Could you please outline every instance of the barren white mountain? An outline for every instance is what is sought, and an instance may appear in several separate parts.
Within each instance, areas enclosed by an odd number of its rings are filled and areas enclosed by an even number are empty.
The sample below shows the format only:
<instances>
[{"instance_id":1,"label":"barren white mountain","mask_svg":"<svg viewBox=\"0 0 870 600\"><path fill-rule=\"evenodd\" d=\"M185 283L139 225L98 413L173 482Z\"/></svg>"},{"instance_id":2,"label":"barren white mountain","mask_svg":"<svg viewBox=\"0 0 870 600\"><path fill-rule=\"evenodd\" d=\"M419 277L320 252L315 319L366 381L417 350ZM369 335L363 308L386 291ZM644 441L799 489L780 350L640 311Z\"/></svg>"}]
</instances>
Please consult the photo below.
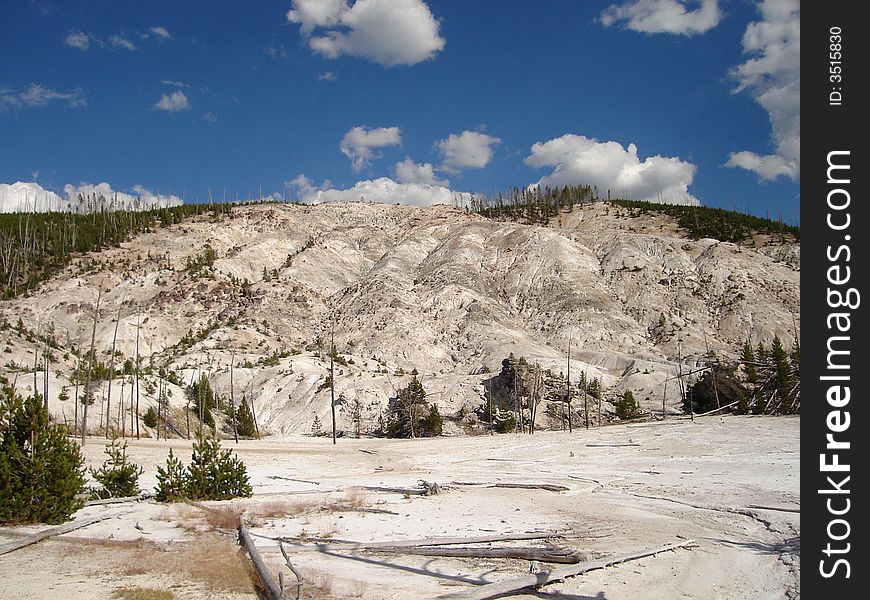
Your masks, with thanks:
<instances>
[{"instance_id":1,"label":"barren white mountain","mask_svg":"<svg viewBox=\"0 0 870 600\"><path fill-rule=\"evenodd\" d=\"M347 364L336 365L339 430L351 431L350 405L357 400L364 406L362 429L372 429L387 400L415 368L431 400L459 427L473 427L472 409L484 403L484 382L494 376L510 353L558 373L566 371L570 340L572 377L601 378L608 398L630 388L646 410L661 412L663 395L668 413L678 410L677 385L662 385L682 368L686 370L715 356L734 356L744 341L769 343L777 335L790 348L800 327L799 244L767 235L739 245L710 239L691 240L668 216L631 216L626 209L604 203L575 207L543 227L495 221L450 206L418 207L354 203L311 206L268 204L235 207L230 215L202 216L137 236L119 247L77 257L69 267L28 295L0 303L0 316L12 326L3 331L4 374L25 392L33 389L34 343L13 326L20 320L24 330L53 334L63 348L74 346L86 357L99 292L96 352L108 364L119 308L116 367L136 354L137 334L142 365L175 369L184 384L198 373L208 373L220 394L230 395L230 365L233 361L233 394L252 399L261 429L276 434L307 432L315 415L329 423L328 352L332 330L336 349ZM55 399L63 386L74 390L69 378L77 357L57 351L49 369L50 411L60 421L71 421L75 402ZM155 403L154 372L143 377L140 413ZM89 425L99 427L108 384L100 382ZM118 377L112 388L111 407L130 396ZM185 402L182 388L170 385L177 415ZM42 367L37 366L36 386L42 390Z\"/></svg>"}]
</instances>

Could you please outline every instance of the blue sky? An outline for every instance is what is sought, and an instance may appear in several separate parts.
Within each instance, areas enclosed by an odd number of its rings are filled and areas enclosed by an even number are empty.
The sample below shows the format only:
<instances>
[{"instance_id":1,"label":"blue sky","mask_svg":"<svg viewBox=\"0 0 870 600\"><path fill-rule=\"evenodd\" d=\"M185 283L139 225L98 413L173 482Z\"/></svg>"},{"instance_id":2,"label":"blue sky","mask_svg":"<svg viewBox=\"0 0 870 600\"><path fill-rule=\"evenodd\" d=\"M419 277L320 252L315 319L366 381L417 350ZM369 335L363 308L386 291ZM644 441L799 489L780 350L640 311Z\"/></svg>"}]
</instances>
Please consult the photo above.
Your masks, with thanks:
<instances>
[{"instance_id":1,"label":"blue sky","mask_svg":"<svg viewBox=\"0 0 870 600\"><path fill-rule=\"evenodd\" d=\"M799 5L795 0L634 0L629 2L482 0L294 0L242 3L219 0L174 2L4 0L0 9L0 184L31 182L62 195L103 182L116 192L173 194L189 202L216 199L276 194L313 201L360 197L425 204L443 199L445 190L490 193L532 184L592 183L616 196L690 201L799 222Z\"/></svg>"}]
</instances>

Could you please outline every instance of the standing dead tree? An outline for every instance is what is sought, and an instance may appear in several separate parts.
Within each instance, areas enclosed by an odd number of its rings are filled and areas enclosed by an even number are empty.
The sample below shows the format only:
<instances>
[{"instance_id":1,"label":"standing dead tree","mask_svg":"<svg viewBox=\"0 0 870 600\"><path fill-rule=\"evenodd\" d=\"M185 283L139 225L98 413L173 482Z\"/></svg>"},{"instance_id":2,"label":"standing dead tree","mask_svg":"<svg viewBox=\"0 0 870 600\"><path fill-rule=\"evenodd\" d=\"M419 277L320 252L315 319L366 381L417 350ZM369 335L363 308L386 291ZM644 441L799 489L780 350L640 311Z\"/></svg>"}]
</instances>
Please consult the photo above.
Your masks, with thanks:
<instances>
[{"instance_id":1,"label":"standing dead tree","mask_svg":"<svg viewBox=\"0 0 870 600\"><path fill-rule=\"evenodd\" d=\"M102 289L98 287L98 294L94 312L91 341L89 355L87 379L85 390L85 397L83 411L83 420L81 434L82 446L86 441L87 427L88 406L91 401L92 395L91 385L94 361L95 357L95 342L96 330L99 314L99 307L102 293Z\"/></svg>"},{"instance_id":2,"label":"standing dead tree","mask_svg":"<svg viewBox=\"0 0 870 600\"><path fill-rule=\"evenodd\" d=\"M106 429L105 434L107 439L110 437L109 418L111 407L111 401L112 385L115 373L114 370L116 347L116 343L123 301L119 305L114 330L112 346L110 359L109 376L106 410Z\"/></svg>"}]
</instances>

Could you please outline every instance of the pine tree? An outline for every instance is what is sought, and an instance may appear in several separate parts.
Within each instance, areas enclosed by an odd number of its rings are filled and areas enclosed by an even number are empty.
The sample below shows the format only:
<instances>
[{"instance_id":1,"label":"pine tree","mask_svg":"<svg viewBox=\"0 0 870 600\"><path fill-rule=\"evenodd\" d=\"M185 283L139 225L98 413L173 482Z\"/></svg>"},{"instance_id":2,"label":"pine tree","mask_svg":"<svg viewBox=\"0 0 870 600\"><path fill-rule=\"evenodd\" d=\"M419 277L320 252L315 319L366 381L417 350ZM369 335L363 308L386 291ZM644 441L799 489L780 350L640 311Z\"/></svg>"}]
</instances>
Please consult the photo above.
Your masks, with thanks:
<instances>
[{"instance_id":1,"label":"pine tree","mask_svg":"<svg viewBox=\"0 0 870 600\"><path fill-rule=\"evenodd\" d=\"M175 457L170 447L165 468L161 467L157 467L157 478L158 484L156 490L156 499L161 502L172 502L182 500L187 497L186 484L186 477L183 465L179 459Z\"/></svg>"},{"instance_id":2,"label":"pine tree","mask_svg":"<svg viewBox=\"0 0 870 600\"><path fill-rule=\"evenodd\" d=\"M35 396L23 399L15 394L4 379L0 393L0 523L25 523L36 522L59 523L65 520L83 504L78 497L85 489L84 460L76 443L67 437L64 427L50 425L44 404Z\"/></svg>"},{"instance_id":3,"label":"pine tree","mask_svg":"<svg viewBox=\"0 0 870 600\"><path fill-rule=\"evenodd\" d=\"M741 358L741 360L744 364L746 368L747 378L750 383L756 383L757 379L757 370L755 364L755 356L751 345L748 341L744 343Z\"/></svg>"},{"instance_id":4,"label":"pine tree","mask_svg":"<svg viewBox=\"0 0 870 600\"><path fill-rule=\"evenodd\" d=\"M310 435L314 437L319 437L323 436L322 424L317 414L315 413L311 428Z\"/></svg>"},{"instance_id":5,"label":"pine tree","mask_svg":"<svg viewBox=\"0 0 870 600\"><path fill-rule=\"evenodd\" d=\"M621 419L633 419L642 416L642 412L640 407L631 390L626 390L621 398L617 401L616 408L617 416Z\"/></svg>"},{"instance_id":6,"label":"pine tree","mask_svg":"<svg viewBox=\"0 0 870 600\"><path fill-rule=\"evenodd\" d=\"M153 406L152 406L147 409L142 418L143 422L146 427L153 428L157 426L158 420L157 412L155 410Z\"/></svg>"},{"instance_id":7,"label":"pine tree","mask_svg":"<svg viewBox=\"0 0 870 600\"><path fill-rule=\"evenodd\" d=\"M243 398L237 410L237 424L238 434L244 437L253 438L257 436L256 426L251 409L248 404L247 400Z\"/></svg>"},{"instance_id":8,"label":"pine tree","mask_svg":"<svg viewBox=\"0 0 870 600\"><path fill-rule=\"evenodd\" d=\"M428 415L420 420L420 437L432 437L442 435L443 427L443 421L436 404L431 404Z\"/></svg>"},{"instance_id":9,"label":"pine tree","mask_svg":"<svg viewBox=\"0 0 870 600\"><path fill-rule=\"evenodd\" d=\"M136 496L139 492L138 478L145 470L134 463L128 461L126 456L127 442L119 443L117 436L113 434L111 441L107 443L104 451L108 456L99 470L90 469L91 474L95 481L102 485L102 489L95 492L100 498Z\"/></svg>"},{"instance_id":10,"label":"pine tree","mask_svg":"<svg viewBox=\"0 0 870 600\"><path fill-rule=\"evenodd\" d=\"M187 388L186 392L196 413L201 419L202 423L213 428L215 425L214 417L211 411L216 408L216 403L214 393L211 386L209 378L206 374L202 374L199 379Z\"/></svg>"}]
</instances>

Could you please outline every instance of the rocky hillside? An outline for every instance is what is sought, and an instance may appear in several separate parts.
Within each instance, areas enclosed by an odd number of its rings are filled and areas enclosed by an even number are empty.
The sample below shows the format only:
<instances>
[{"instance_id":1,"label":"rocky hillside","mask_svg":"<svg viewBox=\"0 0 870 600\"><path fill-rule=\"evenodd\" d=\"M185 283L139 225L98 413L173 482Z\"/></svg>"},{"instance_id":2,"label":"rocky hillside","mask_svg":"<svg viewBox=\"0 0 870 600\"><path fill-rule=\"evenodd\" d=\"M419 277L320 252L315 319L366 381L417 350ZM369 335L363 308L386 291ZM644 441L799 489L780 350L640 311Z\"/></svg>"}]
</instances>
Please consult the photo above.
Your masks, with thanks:
<instances>
[{"instance_id":1,"label":"rocky hillside","mask_svg":"<svg viewBox=\"0 0 870 600\"><path fill-rule=\"evenodd\" d=\"M572 377L600 378L607 399L630 388L644 408L662 410L663 382L677 372L679 355L686 370L704 360L705 353L733 356L745 340L768 343L778 335L788 349L800 325L799 244L760 235L741 245L708 239L690 240L668 216L633 215L626 209L600 202L561 213L547 227L498 222L447 205L423 208L356 203L307 206L265 204L234 208L230 214L198 217L142 234L119 247L77 257L70 266L30 295L1 302L3 374L21 390L43 389L42 352L35 362L34 349L46 341L52 346L48 380L50 412L60 421L72 419L75 401L56 399L64 386L73 397L71 378L77 357L87 355L99 289L96 352L108 365L118 313L116 369L136 353L137 333L144 381L140 387L140 413L155 402L159 366L175 372L174 381L183 385L199 373L208 373L219 395L230 395L230 365L233 361L233 395L252 399L260 427L272 433L308 432L315 415L329 423L328 359L324 360L332 331L340 361L336 374L340 430L352 430L350 405L362 406L361 429L373 429L381 408L416 368L430 399L457 422L483 402L484 386L511 352L556 373L566 370L570 339ZM101 380L89 423L97 429L108 384ZM169 384L177 417L185 401L182 386ZM677 387L666 388L668 411L677 411ZM119 376L112 387L112 407L118 407L123 384Z\"/></svg>"}]
</instances>

